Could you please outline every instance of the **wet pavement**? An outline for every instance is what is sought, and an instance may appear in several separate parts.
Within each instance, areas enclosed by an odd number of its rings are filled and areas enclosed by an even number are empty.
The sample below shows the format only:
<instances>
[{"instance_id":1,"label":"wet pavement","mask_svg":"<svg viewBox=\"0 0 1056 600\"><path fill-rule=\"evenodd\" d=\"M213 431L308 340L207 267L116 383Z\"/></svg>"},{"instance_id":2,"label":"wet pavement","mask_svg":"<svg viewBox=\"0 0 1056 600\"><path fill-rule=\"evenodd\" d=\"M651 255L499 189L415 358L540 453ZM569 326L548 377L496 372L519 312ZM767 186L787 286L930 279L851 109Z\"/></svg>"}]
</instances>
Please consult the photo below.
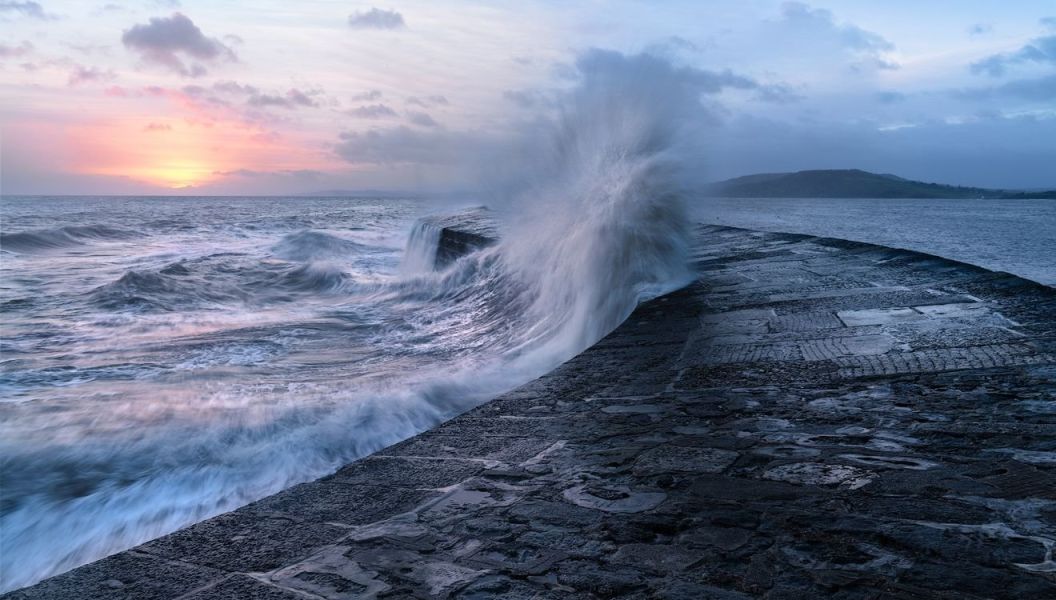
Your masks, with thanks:
<instances>
[{"instance_id":1,"label":"wet pavement","mask_svg":"<svg viewBox=\"0 0 1056 600\"><path fill-rule=\"evenodd\" d=\"M1007 275L907 251L835 240L701 226L693 259L701 277L689 287L643 305L616 331L554 372L430 430L311 482L6 596L10 598L278 598L476 598L897 599L1056 598L1056 290Z\"/></svg>"}]
</instances>

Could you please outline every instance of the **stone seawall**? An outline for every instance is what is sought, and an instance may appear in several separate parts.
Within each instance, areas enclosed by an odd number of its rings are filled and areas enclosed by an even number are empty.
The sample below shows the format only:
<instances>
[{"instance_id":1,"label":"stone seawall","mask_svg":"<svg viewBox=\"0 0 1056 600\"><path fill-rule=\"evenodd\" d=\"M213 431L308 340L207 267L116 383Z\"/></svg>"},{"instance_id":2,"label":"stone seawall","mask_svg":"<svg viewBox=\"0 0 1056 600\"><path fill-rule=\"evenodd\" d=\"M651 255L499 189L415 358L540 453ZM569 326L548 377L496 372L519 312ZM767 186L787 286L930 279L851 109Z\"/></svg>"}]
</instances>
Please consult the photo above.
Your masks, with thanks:
<instances>
[{"instance_id":1,"label":"stone seawall","mask_svg":"<svg viewBox=\"0 0 1056 600\"><path fill-rule=\"evenodd\" d=\"M750 598L955 599L1056 598L1056 290L1018 278L912 252L836 240L700 226L693 259L700 278L687 288L642 305L617 331L549 374L432 429L313 481L6 596L10 598L275 598L674 598L740 600Z\"/></svg>"}]
</instances>

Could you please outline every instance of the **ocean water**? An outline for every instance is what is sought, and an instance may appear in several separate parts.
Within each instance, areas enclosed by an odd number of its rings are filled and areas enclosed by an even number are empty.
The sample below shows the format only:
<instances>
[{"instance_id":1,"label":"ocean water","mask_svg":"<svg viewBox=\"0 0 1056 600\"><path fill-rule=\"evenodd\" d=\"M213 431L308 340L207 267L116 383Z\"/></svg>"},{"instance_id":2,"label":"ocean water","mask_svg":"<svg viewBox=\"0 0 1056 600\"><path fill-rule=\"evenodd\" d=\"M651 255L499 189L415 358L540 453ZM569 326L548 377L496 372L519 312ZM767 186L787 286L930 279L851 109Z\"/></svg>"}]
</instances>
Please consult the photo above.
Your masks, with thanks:
<instances>
[{"instance_id":1,"label":"ocean water","mask_svg":"<svg viewBox=\"0 0 1056 600\"><path fill-rule=\"evenodd\" d=\"M13 589L330 472L359 457L410 436L551 369L615 327L656 283L654 265L600 264L611 258L590 226L565 230L564 244L589 243L594 254L567 247L560 265L512 242L482 251L438 273L431 267L439 230L417 217L437 208L416 200L329 198L70 198L4 197L0 268L0 471L3 479L0 519L5 550L0 558L4 589ZM627 285L625 294L593 294L586 274L604 269L604 285Z\"/></svg>"},{"instance_id":2,"label":"ocean water","mask_svg":"<svg viewBox=\"0 0 1056 600\"><path fill-rule=\"evenodd\" d=\"M709 223L772 231L808 234L854 240L919 251L977 265L993 270L1004 271L1051 286L1056 286L1056 200L913 199L800 199L702 198L691 202L691 213L695 220Z\"/></svg>"},{"instance_id":3,"label":"ocean water","mask_svg":"<svg viewBox=\"0 0 1056 600\"><path fill-rule=\"evenodd\" d=\"M560 117L548 127L535 126L507 152L489 156L481 186L502 240L437 271L431 266L438 231L423 215L455 209L419 200L332 198L65 198L5 197L0 200L0 454L1 591L21 587L327 473L365 454L396 442L545 373L595 342L622 322L640 301L687 284L688 226L683 204L683 140L699 140L686 120L699 118L699 94L667 63L642 58L631 62L605 60L566 95Z\"/></svg>"}]
</instances>

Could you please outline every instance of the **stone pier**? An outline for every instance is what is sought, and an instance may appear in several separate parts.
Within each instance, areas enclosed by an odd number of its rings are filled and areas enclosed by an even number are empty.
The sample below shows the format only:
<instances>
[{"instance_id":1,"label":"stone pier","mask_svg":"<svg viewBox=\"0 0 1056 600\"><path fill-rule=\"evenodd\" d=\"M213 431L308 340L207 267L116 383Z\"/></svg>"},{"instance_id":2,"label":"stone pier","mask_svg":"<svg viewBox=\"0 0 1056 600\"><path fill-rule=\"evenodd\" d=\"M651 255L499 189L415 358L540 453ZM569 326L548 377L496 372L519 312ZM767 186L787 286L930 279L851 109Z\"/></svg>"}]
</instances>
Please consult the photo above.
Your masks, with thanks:
<instances>
[{"instance_id":1,"label":"stone pier","mask_svg":"<svg viewBox=\"0 0 1056 600\"><path fill-rule=\"evenodd\" d=\"M700 278L687 288L643 305L618 330L553 372L435 428L313 481L6 596L11 599L132 599L557 598L814 599L1056 599L1056 290L1011 276L912 252L836 240L700 226L693 260Z\"/></svg>"}]
</instances>

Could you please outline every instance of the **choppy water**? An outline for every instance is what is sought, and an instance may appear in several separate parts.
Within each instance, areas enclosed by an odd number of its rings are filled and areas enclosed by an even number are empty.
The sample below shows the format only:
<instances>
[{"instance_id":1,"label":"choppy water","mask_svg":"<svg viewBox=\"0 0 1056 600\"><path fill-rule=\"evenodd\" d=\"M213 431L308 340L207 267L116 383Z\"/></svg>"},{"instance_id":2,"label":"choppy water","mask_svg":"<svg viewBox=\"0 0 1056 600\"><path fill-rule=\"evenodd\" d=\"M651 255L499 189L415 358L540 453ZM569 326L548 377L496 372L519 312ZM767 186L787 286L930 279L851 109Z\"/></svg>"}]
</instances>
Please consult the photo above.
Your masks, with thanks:
<instances>
[{"instance_id":1,"label":"choppy water","mask_svg":"<svg viewBox=\"0 0 1056 600\"><path fill-rule=\"evenodd\" d=\"M485 185L503 240L438 271L428 268L438 232L415 218L437 207L414 201L318 198L4 198L0 207L0 306L3 312L0 369L0 471L2 475L0 590L17 588L332 471L359 456L398 441L547 371L590 345L625 319L640 300L686 284L688 229L682 202L683 140L696 140L691 122L701 114L700 95L675 68L652 57L625 58L601 52L580 65L585 75L564 99L560 119L512 144L509 157L491 156L485 172L504 176Z\"/></svg>"},{"instance_id":2,"label":"choppy water","mask_svg":"<svg viewBox=\"0 0 1056 600\"><path fill-rule=\"evenodd\" d=\"M919 251L1018 275L1051 286L1056 286L1056 200L916 199L769 199L709 198L693 201L692 215L697 219L709 223L773 231L808 234L854 240Z\"/></svg>"}]
</instances>

